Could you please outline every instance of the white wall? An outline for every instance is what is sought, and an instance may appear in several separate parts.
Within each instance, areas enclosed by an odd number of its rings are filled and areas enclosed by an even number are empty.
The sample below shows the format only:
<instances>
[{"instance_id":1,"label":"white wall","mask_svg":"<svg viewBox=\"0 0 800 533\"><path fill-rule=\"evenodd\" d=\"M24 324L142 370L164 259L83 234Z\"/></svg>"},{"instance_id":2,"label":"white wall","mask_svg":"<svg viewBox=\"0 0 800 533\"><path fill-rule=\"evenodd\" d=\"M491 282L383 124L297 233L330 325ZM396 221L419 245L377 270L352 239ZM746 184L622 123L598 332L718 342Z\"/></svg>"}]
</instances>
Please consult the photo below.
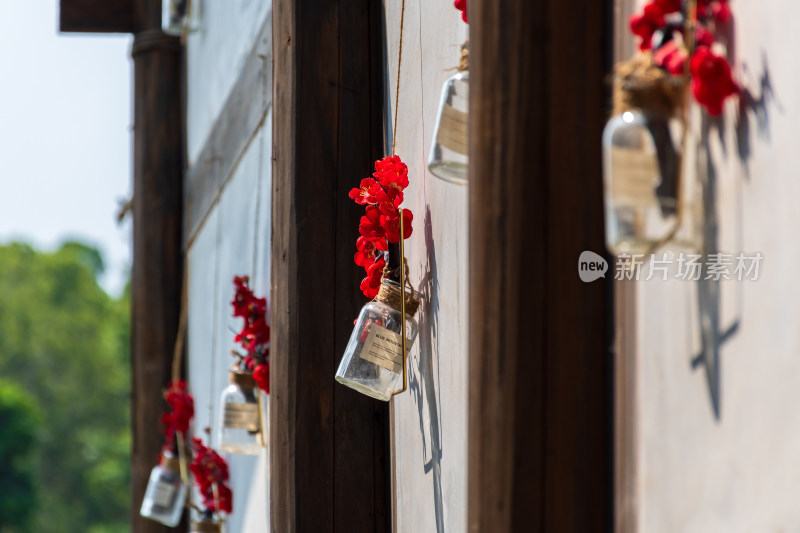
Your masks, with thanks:
<instances>
[{"instance_id":1,"label":"white wall","mask_svg":"<svg viewBox=\"0 0 800 533\"><path fill-rule=\"evenodd\" d=\"M800 291L796 271L800 256L796 232L800 222L796 201L800 194L800 146L798 142L800 67L795 51L799 35L790 21L799 8L787 0L767 0L757 3L734 1L735 32L731 50L735 65L735 77L752 96L741 111L734 102L728 105L722 123L713 124L704 139L711 153L710 173L718 228L707 226L710 246L724 252L762 252L759 281L727 282L719 289L709 282L640 282L638 289L638 323L628 325L638 329L639 458L638 470L639 532L731 532L800 531L800 402ZM709 364L691 365L703 352ZM769 79L772 93L762 83Z\"/></svg>"},{"instance_id":2,"label":"white wall","mask_svg":"<svg viewBox=\"0 0 800 533\"><path fill-rule=\"evenodd\" d=\"M426 162L435 123L439 97L444 81L453 74L460 58L460 44L467 39L468 28L450 1L406 0L404 40L396 153L408 164L410 185L406 193L404 206L414 212L413 234L407 242L406 249L412 284L424 294L425 302L416 317L420 325L420 334L411 352L409 368L409 391L392 399L393 426L394 510L395 531L420 533L437 532L458 533L466 530L467 413L467 188L444 182L427 171ZM394 106L401 1L386 0L389 85Z\"/></svg>"},{"instance_id":3,"label":"white wall","mask_svg":"<svg viewBox=\"0 0 800 533\"><path fill-rule=\"evenodd\" d=\"M203 428L215 428L221 391L228 385L227 368L234 362L229 351L236 347L233 341L234 331L241 327L241 319L232 318L233 275L249 275L255 294L268 296L270 275L271 221L271 148L272 122L269 110L264 123L256 132L189 248L188 374L190 387L196 402L194 433L209 442ZM187 99L188 147L190 166L194 164L255 40L269 12L270 2L254 0L203 0L201 30L190 35L187 47ZM234 496L234 511L227 521L227 533L256 533L269 531L269 512L268 451L266 447L260 456L226 455L231 471L231 486ZM215 447L219 444L213 431L210 443Z\"/></svg>"}]
</instances>

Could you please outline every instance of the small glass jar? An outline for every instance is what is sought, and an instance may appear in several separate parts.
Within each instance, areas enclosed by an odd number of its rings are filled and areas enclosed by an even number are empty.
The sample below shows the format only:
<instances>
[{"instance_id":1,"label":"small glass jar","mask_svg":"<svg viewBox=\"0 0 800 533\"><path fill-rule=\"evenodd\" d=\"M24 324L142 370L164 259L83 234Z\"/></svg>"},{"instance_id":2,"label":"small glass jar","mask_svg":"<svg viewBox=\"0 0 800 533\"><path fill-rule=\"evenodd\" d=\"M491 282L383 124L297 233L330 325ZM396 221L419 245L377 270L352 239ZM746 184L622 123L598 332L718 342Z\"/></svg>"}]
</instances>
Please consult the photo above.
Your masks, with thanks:
<instances>
[{"instance_id":1,"label":"small glass jar","mask_svg":"<svg viewBox=\"0 0 800 533\"><path fill-rule=\"evenodd\" d=\"M140 515L170 527L175 527L180 522L184 507L186 494L186 487L181 478L179 460L165 451L159 464L152 470L140 510Z\"/></svg>"},{"instance_id":2,"label":"small glass jar","mask_svg":"<svg viewBox=\"0 0 800 533\"><path fill-rule=\"evenodd\" d=\"M230 369L230 385L221 393L220 412L218 423L218 439L220 451L231 453L256 455L260 453L262 446L260 440L260 429L261 423L258 396L260 392L251 373L235 367Z\"/></svg>"},{"instance_id":3,"label":"small glass jar","mask_svg":"<svg viewBox=\"0 0 800 533\"><path fill-rule=\"evenodd\" d=\"M658 112L629 109L610 119L604 130L603 139L604 189L606 221L606 243L610 253L647 254L664 247L676 250L698 250L702 243L702 193L693 174L688 174L682 152L683 126L681 121Z\"/></svg>"},{"instance_id":4,"label":"small glass jar","mask_svg":"<svg viewBox=\"0 0 800 533\"><path fill-rule=\"evenodd\" d=\"M402 292L406 299L406 357L417 336L418 326L413 317L420 304L419 294L412 290L401 291L399 284L384 278L381 283L381 288L376 300L367 303L362 309L336 374L336 381L378 400L389 401L393 392L402 386L404 360L402 350L400 298Z\"/></svg>"},{"instance_id":5,"label":"small glass jar","mask_svg":"<svg viewBox=\"0 0 800 533\"><path fill-rule=\"evenodd\" d=\"M428 168L436 176L446 181L462 185L466 185L468 178L468 114L469 92L469 75L467 58L467 44L462 46L462 61L459 72L447 79L443 87L441 95L438 115L434 131L433 141L428 160Z\"/></svg>"},{"instance_id":6,"label":"small glass jar","mask_svg":"<svg viewBox=\"0 0 800 533\"><path fill-rule=\"evenodd\" d=\"M169 35L180 36L184 34L184 31L192 32L197 30L199 23L199 10L200 0L162 0L162 31Z\"/></svg>"}]
</instances>

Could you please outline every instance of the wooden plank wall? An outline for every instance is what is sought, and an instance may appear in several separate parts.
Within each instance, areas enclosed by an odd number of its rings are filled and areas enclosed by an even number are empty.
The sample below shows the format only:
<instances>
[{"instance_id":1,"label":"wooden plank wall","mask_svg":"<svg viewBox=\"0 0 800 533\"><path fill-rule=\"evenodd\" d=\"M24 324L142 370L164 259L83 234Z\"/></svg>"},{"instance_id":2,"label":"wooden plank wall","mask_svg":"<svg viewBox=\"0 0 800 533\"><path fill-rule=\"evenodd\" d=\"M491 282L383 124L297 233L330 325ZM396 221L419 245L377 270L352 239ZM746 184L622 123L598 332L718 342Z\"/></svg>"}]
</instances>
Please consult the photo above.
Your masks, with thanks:
<instances>
[{"instance_id":1,"label":"wooden plank wall","mask_svg":"<svg viewBox=\"0 0 800 533\"><path fill-rule=\"evenodd\" d=\"M380 21L377 3L366 0L277 0L273 3L274 93L272 303L271 484L272 532L384 532L387 527L386 428L387 406L337 384L333 377L359 311L365 300L358 289L361 275L352 262L360 212L347 195L353 184L371 173L372 162L382 155L382 111L383 69L380 56Z\"/></svg>"},{"instance_id":2,"label":"wooden plank wall","mask_svg":"<svg viewBox=\"0 0 800 533\"><path fill-rule=\"evenodd\" d=\"M612 427L611 364L608 333L609 291L602 281L584 285L578 278L575 265L582 250L604 251L600 138L606 116L605 80L610 62L610 1L545 2L471 0L469 5L471 22L470 211L470 447L469 531L497 532L528 531L609 531L612 527Z\"/></svg>"}]
</instances>

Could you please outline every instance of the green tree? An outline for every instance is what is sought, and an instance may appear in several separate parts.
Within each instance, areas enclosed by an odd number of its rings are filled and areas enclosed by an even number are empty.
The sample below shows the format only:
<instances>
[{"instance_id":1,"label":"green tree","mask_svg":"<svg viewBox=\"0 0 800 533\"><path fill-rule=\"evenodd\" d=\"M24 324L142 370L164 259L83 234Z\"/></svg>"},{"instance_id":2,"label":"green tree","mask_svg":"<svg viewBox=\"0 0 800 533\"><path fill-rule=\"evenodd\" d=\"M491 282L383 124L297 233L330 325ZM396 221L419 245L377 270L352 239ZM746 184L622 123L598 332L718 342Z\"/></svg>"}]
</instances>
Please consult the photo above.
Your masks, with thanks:
<instances>
[{"instance_id":1,"label":"green tree","mask_svg":"<svg viewBox=\"0 0 800 533\"><path fill-rule=\"evenodd\" d=\"M0 247L0 375L16 383L36 399L41 411L40 442L35 471L39 498L33 528L38 533L101 532L105 533L129 531L130 481L130 422L129 298L127 293L120 299L111 298L99 285L97 277L103 270L102 256L95 249L76 242L69 242L53 253L38 252L27 245L16 243Z\"/></svg>"},{"instance_id":2,"label":"green tree","mask_svg":"<svg viewBox=\"0 0 800 533\"><path fill-rule=\"evenodd\" d=\"M39 413L30 397L26 395L22 389L15 384L2 380L0 384L0 488L0 531L26 533L31 531L31 521L36 505L35 473L33 460L37 447L36 431L40 420Z\"/></svg>"}]
</instances>

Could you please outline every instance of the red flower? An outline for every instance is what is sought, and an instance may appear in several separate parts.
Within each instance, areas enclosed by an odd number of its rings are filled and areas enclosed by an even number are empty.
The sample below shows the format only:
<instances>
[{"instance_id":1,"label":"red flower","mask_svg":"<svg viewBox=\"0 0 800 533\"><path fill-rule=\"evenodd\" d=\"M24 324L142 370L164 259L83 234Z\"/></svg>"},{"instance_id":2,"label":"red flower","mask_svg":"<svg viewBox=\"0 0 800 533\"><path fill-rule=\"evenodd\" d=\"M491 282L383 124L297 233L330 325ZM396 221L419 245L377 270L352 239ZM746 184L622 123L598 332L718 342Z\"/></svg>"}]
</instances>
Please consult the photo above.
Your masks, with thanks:
<instances>
[{"instance_id":1,"label":"red flower","mask_svg":"<svg viewBox=\"0 0 800 533\"><path fill-rule=\"evenodd\" d=\"M639 46L640 50L649 50L651 47L651 42L654 32L665 24L665 20L661 10L656 4L649 4L644 7L643 13L631 15L629 21L630 28L633 34L639 36L642 40Z\"/></svg>"},{"instance_id":2,"label":"red flower","mask_svg":"<svg viewBox=\"0 0 800 533\"><path fill-rule=\"evenodd\" d=\"M356 264L365 268L366 269L372 264L373 264L377 255L378 245L382 244L385 249L387 242L383 239L373 240L360 236L357 241L357 247L358 251L355 255L354 259Z\"/></svg>"},{"instance_id":3,"label":"red flower","mask_svg":"<svg viewBox=\"0 0 800 533\"><path fill-rule=\"evenodd\" d=\"M730 21L732 17L732 13L730 8L726 1L721 0L710 3L711 14L715 21L720 24L726 24Z\"/></svg>"},{"instance_id":4,"label":"red flower","mask_svg":"<svg viewBox=\"0 0 800 533\"><path fill-rule=\"evenodd\" d=\"M374 179L370 178L366 178L361 181L360 188L355 188L350 191L349 196L357 203L361 205L378 203L384 200L386 196L386 193L378 182Z\"/></svg>"},{"instance_id":5,"label":"red flower","mask_svg":"<svg viewBox=\"0 0 800 533\"><path fill-rule=\"evenodd\" d=\"M232 512L232 492L225 482L229 479L229 473L226 461L215 451L205 446L200 439L192 437L192 447L194 451L194 458L188 469L192 472L196 484L203 499L203 506L209 511L213 512L217 511ZM219 504L218 510L215 500L215 485Z\"/></svg>"},{"instance_id":6,"label":"red flower","mask_svg":"<svg viewBox=\"0 0 800 533\"><path fill-rule=\"evenodd\" d=\"M361 235L370 239L377 239L382 238L386 235L380 223L380 213L378 208L374 206L367 206L365 215L360 219L359 231Z\"/></svg>"},{"instance_id":7,"label":"red flower","mask_svg":"<svg viewBox=\"0 0 800 533\"><path fill-rule=\"evenodd\" d=\"M674 41L676 40L671 40L653 53L654 62L657 66L664 69L673 75L681 75L684 73L687 56L687 51Z\"/></svg>"},{"instance_id":8,"label":"red flower","mask_svg":"<svg viewBox=\"0 0 800 533\"><path fill-rule=\"evenodd\" d=\"M400 219L396 210L395 213L389 216L385 215L380 215L380 225L384 228L388 242L393 243L398 243L400 240ZM413 214L410 210L403 209L403 227L404 233L403 238L406 239L410 236L413 230L412 226Z\"/></svg>"},{"instance_id":9,"label":"red flower","mask_svg":"<svg viewBox=\"0 0 800 533\"><path fill-rule=\"evenodd\" d=\"M727 97L737 92L738 88L732 78L730 65L724 57L713 54L708 47L699 47L691 58L690 66L692 77L692 92L698 102L705 107L710 115L717 116L722 113L722 104Z\"/></svg>"},{"instance_id":10,"label":"red flower","mask_svg":"<svg viewBox=\"0 0 800 533\"><path fill-rule=\"evenodd\" d=\"M171 381L170 388L164 393L164 397L171 410L162 414L161 421L164 427L165 443L165 448L171 448L175 433L178 432L184 433L188 431L192 419L194 415L194 407L193 398L187 391L187 385L185 381L181 380Z\"/></svg>"},{"instance_id":11,"label":"red flower","mask_svg":"<svg viewBox=\"0 0 800 533\"><path fill-rule=\"evenodd\" d=\"M381 258L376 262L369 266L367 270L367 276L362 281L360 287L362 291L367 298L373 299L378 295L381 280L383 276L383 270L385 266L385 260Z\"/></svg>"},{"instance_id":12,"label":"red flower","mask_svg":"<svg viewBox=\"0 0 800 533\"><path fill-rule=\"evenodd\" d=\"M253 375L254 380L256 381L260 389L269 395L270 389L270 368L268 363L256 365Z\"/></svg>"},{"instance_id":13,"label":"red flower","mask_svg":"<svg viewBox=\"0 0 800 533\"><path fill-rule=\"evenodd\" d=\"M461 11L462 11L462 20L466 23L468 23L467 12L467 0L455 0L454 4L456 8L457 9Z\"/></svg>"},{"instance_id":14,"label":"red flower","mask_svg":"<svg viewBox=\"0 0 800 533\"><path fill-rule=\"evenodd\" d=\"M669 14L681 11L681 0L654 0L653 3L660 9L663 14Z\"/></svg>"},{"instance_id":15,"label":"red flower","mask_svg":"<svg viewBox=\"0 0 800 533\"><path fill-rule=\"evenodd\" d=\"M704 46L710 47L714 41L714 37L712 33L707 29L703 26L698 26L695 31L695 47Z\"/></svg>"},{"instance_id":16,"label":"red flower","mask_svg":"<svg viewBox=\"0 0 800 533\"><path fill-rule=\"evenodd\" d=\"M388 156L383 159L375 162L375 171L373 175L379 182L382 186L388 190L392 188L402 191L409 185L407 164L403 163L399 156Z\"/></svg>"}]
</instances>

